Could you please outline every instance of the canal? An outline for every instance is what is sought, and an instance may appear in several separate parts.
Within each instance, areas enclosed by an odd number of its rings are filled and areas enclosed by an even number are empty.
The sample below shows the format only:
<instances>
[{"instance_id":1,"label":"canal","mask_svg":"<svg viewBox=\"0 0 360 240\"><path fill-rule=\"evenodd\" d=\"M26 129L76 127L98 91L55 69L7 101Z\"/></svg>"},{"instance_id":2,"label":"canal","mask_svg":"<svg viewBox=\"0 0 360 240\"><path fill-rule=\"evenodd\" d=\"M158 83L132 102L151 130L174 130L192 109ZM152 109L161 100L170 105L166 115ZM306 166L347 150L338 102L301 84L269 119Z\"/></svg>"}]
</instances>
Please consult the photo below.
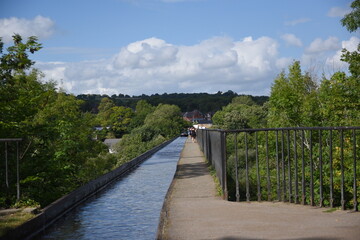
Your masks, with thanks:
<instances>
[{"instance_id":1,"label":"canal","mask_svg":"<svg viewBox=\"0 0 360 240\"><path fill-rule=\"evenodd\" d=\"M177 138L171 143L156 153L134 170L109 187L80 206L57 222L44 233L39 239L77 239L81 240L96 239L155 239L161 210L164 198L171 183L176 170L176 166L185 142L186 138Z\"/></svg>"}]
</instances>

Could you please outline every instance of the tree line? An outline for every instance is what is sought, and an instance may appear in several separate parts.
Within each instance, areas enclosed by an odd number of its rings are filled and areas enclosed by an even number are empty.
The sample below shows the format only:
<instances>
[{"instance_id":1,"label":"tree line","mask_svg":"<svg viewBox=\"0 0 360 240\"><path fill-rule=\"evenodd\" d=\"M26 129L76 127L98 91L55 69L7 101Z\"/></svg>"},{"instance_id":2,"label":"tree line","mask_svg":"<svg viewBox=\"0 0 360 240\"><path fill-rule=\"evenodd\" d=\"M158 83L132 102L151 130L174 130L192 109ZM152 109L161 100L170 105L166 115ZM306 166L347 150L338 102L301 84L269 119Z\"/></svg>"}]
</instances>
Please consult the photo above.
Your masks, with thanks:
<instances>
[{"instance_id":1,"label":"tree line","mask_svg":"<svg viewBox=\"0 0 360 240\"><path fill-rule=\"evenodd\" d=\"M132 96L121 94L114 94L110 96L106 95L92 94L81 94L76 96L76 98L84 101L81 107L82 111L94 113L98 113L100 103L103 98L108 98L117 106L123 106L135 109L137 102L141 100L146 100L150 105L156 106L159 104L170 104L179 106L182 112L187 112L195 110L205 113L214 113L231 102L233 98L240 95L230 90L226 92L219 91L213 94L207 93L169 93L147 95L145 94ZM255 103L262 105L268 100L269 96L253 96L247 95L252 98Z\"/></svg>"}]
</instances>

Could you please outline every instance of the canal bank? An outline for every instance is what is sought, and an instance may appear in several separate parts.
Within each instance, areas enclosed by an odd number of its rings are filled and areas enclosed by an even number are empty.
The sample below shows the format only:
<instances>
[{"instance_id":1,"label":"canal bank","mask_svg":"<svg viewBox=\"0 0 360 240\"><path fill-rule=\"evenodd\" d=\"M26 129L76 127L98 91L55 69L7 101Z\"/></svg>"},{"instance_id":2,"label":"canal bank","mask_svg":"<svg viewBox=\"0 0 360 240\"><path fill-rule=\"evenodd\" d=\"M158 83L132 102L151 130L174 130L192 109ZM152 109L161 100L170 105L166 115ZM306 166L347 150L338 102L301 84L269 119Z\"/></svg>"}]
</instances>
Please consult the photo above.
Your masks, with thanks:
<instances>
[{"instance_id":1,"label":"canal bank","mask_svg":"<svg viewBox=\"0 0 360 240\"><path fill-rule=\"evenodd\" d=\"M230 202L216 196L215 183L210 175L203 155L198 145L187 139L178 164L176 174L167 195L163 208L157 238L175 240L184 239L229 239L326 239L330 240L341 239L359 239L360 233L360 212L355 213L339 210L331 212L329 209L278 202Z\"/></svg>"}]
</instances>

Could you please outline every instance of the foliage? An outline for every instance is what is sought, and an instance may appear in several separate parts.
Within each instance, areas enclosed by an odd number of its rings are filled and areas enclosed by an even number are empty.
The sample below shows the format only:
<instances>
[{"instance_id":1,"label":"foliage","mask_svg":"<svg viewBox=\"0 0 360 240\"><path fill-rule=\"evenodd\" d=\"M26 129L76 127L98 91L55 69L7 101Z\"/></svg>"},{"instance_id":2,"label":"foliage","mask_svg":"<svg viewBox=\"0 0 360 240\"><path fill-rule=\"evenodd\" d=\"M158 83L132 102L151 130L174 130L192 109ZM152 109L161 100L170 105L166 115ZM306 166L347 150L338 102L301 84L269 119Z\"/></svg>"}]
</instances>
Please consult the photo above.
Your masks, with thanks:
<instances>
[{"instance_id":1,"label":"foliage","mask_svg":"<svg viewBox=\"0 0 360 240\"><path fill-rule=\"evenodd\" d=\"M309 73L302 74L299 60L289 66L289 73L282 72L277 76L271 89L271 93L269 101L269 110L268 123L270 127L283 127L318 126L319 122L319 115L317 111L318 101L316 96L317 84L311 77Z\"/></svg>"},{"instance_id":2,"label":"foliage","mask_svg":"<svg viewBox=\"0 0 360 240\"><path fill-rule=\"evenodd\" d=\"M342 25L346 27L349 32L354 32L358 30L360 26L360 0L354 0L351 5L352 11L344 17L341 21ZM343 49L342 52L341 60L348 63L349 65L349 70L353 77L358 79L360 76L360 43L359 43L356 51L351 52L346 49Z\"/></svg>"},{"instance_id":3,"label":"foliage","mask_svg":"<svg viewBox=\"0 0 360 240\"><path fill-rule=\"evenodd\" d=\"M105 97L110 99L114 102L116 106L122 106L134 109L139 101L145 101L152 106L156 106L160 104L178 105L182 112L192 111L196 109L204 113L214 113L230 103L234 97L243 96L228 90L227 92L220 92L212 94L206 93L185 93L157 94L147 95L143 94L139 96L130 96L122 94L114 95L110 97L106 95L90 94L81 94L76 97L79 99L84 100L81 109L85 112L97 113L100 102ZM258 105L262 105L268 100L268 96L251 96L252 100L256 102Z\"/></svg>"},{"instance_id":4,"label":"foliage","mask_svg":"<svg viewBox=\"0 0 360 240\"><path fill-rule=\"evenodd\" d=\"M155 110L155 107L150 104L146 101L145 100L141 100L137 102L137 103L135 111L135 115L132 119L130 124L130 128L133 129L137 127L143 126L146 116L151 113Z\"/></svg>"},{"instance_id":5,"label":"foliage","mask_svg":"<svg viewBox=\"0 0 360 240\"><path fill-rule=\"evenodd\" d=\"M28 57L28 52L33 53L41 48L35 37L30 37L28 41L24 43L19 35L14 35L14 46L8 47L6 52L1 51L1 65L0 72L1 76L0 93L0 138L19 137L23 139L20 146L20 167L21 201L17 204L37 202L44 206L79 186L84 180L78 177L79 172L83 164L87 162L89 158L98 156L105 149L100 142L92 140L92 127L94 123L91 115L82 113L80 109L81 101L70 95L56 91L55 83L41 83L42 73L32 68L33 62ZM15 145L10 144L8 148L9 152L9 178L10 185L8 188L2 181L0 187L5 190L0 193L2 207L14 204L16 186ZM4 179L5 171L0 171L0 177ZM0 151L4 152L4 145L0 145Z\"/></svg>"},{"instance_id":6,"label":"foliage","mask_svg":"<svg viewBox=\"0 0 360 240\"><path fill-rule=\"evenodd\" d=\"M351 5L352 11L348 14L346 14L344 18L341 21L342 25L346 27L348 31L353 32L357 30L360 26L360 0L356 0L351 3Z\"/></svg>"},{"instance_id":7,"label":"foliage","mask_svg":"<svg viewBox=\"0 0 360 240\"><path fill-rule=\"evenodd\" d=\"M117 152L118 166L128 161L144 152L169 139L179 135L186 124L182 119L179 107L173 105L161 104L154 108L146 102L140 102L138 105L136 114L141 115L136 120L143 119L145 115L144 124L132 130L131 133L123 136L121 141L115 146L115 151Z\"/></svg>"},{"instance_id":8,"label":"foliage","mask_svg":"<svg viewBox=\"0 0 360 240\"><path fill-rule=\"evenodd\" d=\"M257 105L249 96L240 96L233 99L232 103L226 106L220 111L216 112L212 119L214 124L219 128L226 129L234 129L257 128L264 127L265 125L266 107Z\"/></svg>"},{"instance_id":9,"label":"foliage","mask_svg":"<svg viewBox=\"0 0 360 240\"><path fill-rule=\"evenodd\" d=\"M97 134L103 139L106 138L120 138L124 134L128 132L128 129L132 120L133 114L134 116L132 109L126 107L120 106L116 106L114 102L110 99L104 96L101 100L99 107L99 111L96 118L98 125L103 126L103 131Z\"/></svg>"}]
</instances>

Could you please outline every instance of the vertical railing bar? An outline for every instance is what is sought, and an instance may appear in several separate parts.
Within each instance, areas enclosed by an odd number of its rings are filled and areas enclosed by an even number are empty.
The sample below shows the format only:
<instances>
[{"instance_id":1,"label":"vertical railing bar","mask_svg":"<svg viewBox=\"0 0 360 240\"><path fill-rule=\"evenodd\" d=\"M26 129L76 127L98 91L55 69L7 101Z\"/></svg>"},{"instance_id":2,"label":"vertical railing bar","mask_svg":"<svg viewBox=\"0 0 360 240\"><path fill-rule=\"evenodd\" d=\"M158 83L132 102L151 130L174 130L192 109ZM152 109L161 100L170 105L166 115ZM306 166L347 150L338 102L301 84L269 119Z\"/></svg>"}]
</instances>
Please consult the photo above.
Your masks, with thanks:
<instances>
[{"instance_id":1,"label":"vertical railing bar","mask_svg":"<svg viewBox=\"0 0 360 240\"><path fill-rule=\"evenodd\" d=\"M236 183L236 201L239 202L240 200L239 184L238 167L238 149L237 138L238 134L236 132L235 134L235 167Z\"/></svg>"},{"instance_id":2,"label":"vertical railing bar","mask_svg":"<svg viewBox=\"0 0 360 240\"><path fill-rule=\"evenodd\" d=\"M340 132L340 151L341 169L341 206L342 210L345 210L345 205L344 183L344 144L343 133L343 129L341 129Z\"/></svg>"},{"instance_id":3,"label":"vertical railing bar","mask_svg":"<svg viewBox=\"0 0 360 240\"><path fill-rule=\"evenodd\" d=\"M301 137L302 141L302 145L301 143L302 151L302 204L305 205L306 203L306 195L305 176L305 154L304 150L305 140L305 133L303 129L302 131Z\"/></svg>"},{"instance_id":4,"label":"vertical railing bar","mask_svg":"<svg viewBox=\"0 0 360 240\"><path fill-rule=\"evenodd\" d=\"M299 198L298 193L299 195L298 182L298 167L297 150L297 134L295 129L294 131L294 154L295 174L295 203L298 204L299 204Z\"/></svg>"},{"instance_id":5,"label":"vertical railing bar","mask_svg":"<svg viewBox=\"0 0 360 240\"><path fill-rule=\"evenodd\" d=\"M269 153L268 136L268 131L266 131L266 157L267 173L267 189L268 201L271 201L271 187L270 178L269 161Z\"/></svg>"},{"instance_id":6,"label":"vertical railing bar","mask_svg":"<svg viewBox=\"0 0 360 240\"><path fill-rule=\"evenodd\" d=\"M248 151L247 136L247 132L245 132L245 154L246 170L246 201L250 201L249 183L249 178L248 174L249 176L248 169Z\"/></svg>"},{"instance_id":7,"label":"vertical railing bar","mask_svg":"<svg viewBox=\"0 0 360 240\"><path fill-rule=\"evenodd\" d=\"M221 139L223 151L222 150L223 167L222 171L224 186L224 199L228 200L228 196L227 181L227 166L226 147L226 132L221 132L222 139L221 137Z\"/></svg>"},{"instance_id":8,"label":"vertical railing bar","mask_svg":"<svg viewBox=\"0 0 360 240\"><path fill-rule=\"evenodd\" d=\"M19 143L17 140L16 145L16 157L17 173L17 201L21 200L20 199L20 180L19 182L20 177L19 162Z\"/></svg>"},{"instance_id":9,"label":"vertical railing bar","mask_svg":"<svg viewBox=\"0 0 360 240\"><path fill-rule=\"evenodd\" d=\"M282 168L281 166L282 174L282 185L283 189L282 196L283 194L282 201L284 201L285 203L286 199L286 182L285 169L285 165L284 142L284 130L282 130L281 143L282 159Z\"/></svg>"},{"instance_id":10,"label":"vertical railing bar","mask_svg":"<svg viewBox=\"0 0 360 240\"><path fill-rule=\"evenodd\" d=\"M6 187L9 188L8 172L8 152L7 149L8 151L8 146L7 144L9 143L5 142L5 175Z\"/></svg>"},{"instance_id":11,"label":"vertical railing bar","mask_svg":"<svg viewBox=\"0 0 360 240\"><path fill-rule=\"evenodd\" d=\"M320 207L323 207L323 171L322 154L322 130L319 130L319 174L320 194Z\"/></svg>"},{"instance_id":12,"label":"vertical railing bar","mask_svg":"<svg viewBox=\"0 0 360 240\"><path fill-rule=\"evenodd\" d=\"M312 130L310 130L310 138L309 142L310 146L310 205L313 206L315 205L314 198L314 176L313 159L313 153L312 136Z\"/></svg>"},{"instance_id":13,"label":"vertical railing bar","mask_svg":"<svg viewBox=\"0 0 360 240\"><path fill-rule=\"evenodd\" d=\"M258 150L258 137L257 132L255 132L255 136L256 158L256 163L257 179L257 194L258 200L260 203L261 199L261 195L260 178L259 167Z\"/></svg>"},{"instance_id":14,"label":"vertical railing bar","mask_svg":"<svg viewBox=\"0 0 360 240\"><path fill-rule=\"evenodd\" d=\"M329 161L330 179L330 208L333 208L334 206L333 186L333 158L332 141L332 135L333 133L331 129L330 128L329 143Z\"/></svg>"},{"instance_id":15,"label":"vertical railing bar","mask_svg":"<svg viewBox=\"0 0 360 240\"><path fill-rule=\"evenodd\" d=\"M278 132L276 129L276 165L277 181L277 200L280 201L280 178L279 161L279 157L278 140Z\"/></svg>"},{"instance_id":16,"label":"vertical railing bar","mask_svg":"<svg viewBox=\"0 0 360 240\"><path fill-rule=\"evenodd\" d=\"M288 172L289 188L289 199L288 199L291 204L292 201L292 183L291 170L291 166L290 161L291 163L290 154L290 130L288 130L287 133L287 149L288 165Z\"/></svg>"},{"instance_id":17,"label":"vertical railing bar","mask_svg":"<svg viewBox=\"0 0 360 240\"><path fill-rule=\"evenodd\" d=\"M353 206L354 211L358 211L357 193L357 177L356 170L357 172L356 155L356 134L355 129L352 130L353 140L353 166L354 164L353 169L353 202L354 202Z\"/></svg>"}]
</instances>

